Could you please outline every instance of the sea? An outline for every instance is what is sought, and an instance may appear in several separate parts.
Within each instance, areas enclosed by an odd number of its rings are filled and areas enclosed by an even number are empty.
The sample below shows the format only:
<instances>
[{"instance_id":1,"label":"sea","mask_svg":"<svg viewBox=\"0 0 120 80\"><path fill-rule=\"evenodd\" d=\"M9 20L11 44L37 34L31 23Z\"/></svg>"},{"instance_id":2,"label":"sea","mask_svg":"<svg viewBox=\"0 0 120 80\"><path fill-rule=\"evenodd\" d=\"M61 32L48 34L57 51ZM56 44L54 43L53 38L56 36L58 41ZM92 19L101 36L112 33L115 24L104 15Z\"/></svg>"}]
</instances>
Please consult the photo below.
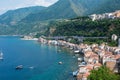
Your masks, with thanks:
<instances>
[{"instance_id":1,"label":"sea","mask_svg":"<svg viewBox=\"0 0 120 80\"><path fill-rule=\"evenodd\" d=\"M47 45L39 43L38 41L30 40L21 40L19 36L0 36L0 50L3 54L3 60L0 60L0 80L74 80L76 79L72 76L72 72L76 70L77 70L77 58L75 58L73 53L66 49L62 48L58 46ZM20 65L23 65L23 69L19 70L16 70L16 67ZM61 60L62 64L58 64Z\"/></svg>"}]
</instances>

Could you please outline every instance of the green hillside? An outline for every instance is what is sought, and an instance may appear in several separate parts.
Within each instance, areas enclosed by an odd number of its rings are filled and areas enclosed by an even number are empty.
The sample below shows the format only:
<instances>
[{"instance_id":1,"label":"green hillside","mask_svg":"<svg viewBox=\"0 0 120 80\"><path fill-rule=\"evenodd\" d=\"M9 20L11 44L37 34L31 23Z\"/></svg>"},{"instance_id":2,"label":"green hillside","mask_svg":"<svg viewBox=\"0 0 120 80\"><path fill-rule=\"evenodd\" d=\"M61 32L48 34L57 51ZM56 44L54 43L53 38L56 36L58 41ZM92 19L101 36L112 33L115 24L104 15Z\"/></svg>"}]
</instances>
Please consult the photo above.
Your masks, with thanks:
<instances>
[{"instance_id":1,"label":"green hillside","mask_svg":"<svg viewBox=\"0 0 120 80\"><path fill-rule=\"evenodd\" d=\"M54 23L53 25L50 25L54 27L49 28L47 32L46 32L48 36L90 36L88 37L95 36L93 37L98 36L102 36L100 37L104 36L108 36L109 37L113 34L115 34L119 36L120 35L119 30L120 32L120 19L107 19L95 21L93 21L87 17L81 17L74 19L61 22ZM54 32L51 33L50 30L53 29L54 29ZM47 33L48 32L50 33Z\"/></svg>"},{"instance_id":2,"label":"green hillside","mask_svg":"<svg viewBox=\"0 0 120 80\"><path fill-rule=\"evenodd\" d=\"M22 20L27 22L36 21L46 20L53 19L59 19L68 18L72 17L77 16L74 12L72 8L71 9L71 4L69 0L59 0L58 2L51 6L39 13L35 14L31 14L24 19Z\"/></svg>"},{"instance_id":3,"label":"green hillside","mask_svg":"<svg viewBox=\"0 0 120 80\"><path fill-rule=\"evenodd\" d=\"M44 27L46 28L47 26L52 25L51 22L51 20L54 21L61 19L68 19L80 16L87 16L91 14L97 14L102 13L113 12L117 10L120 10L120 0L59 0L59 1L52 5L48 7L44 7L38 6L34 7L22 8L15 10L11 10L0 16L0 34L20 34L20 33L22 34L38 32L42 32L42 33L47 29L44 29ZM90 29L99 30L99 29L95 27L95 29L94 28L93 26L97 25L97 21L96 24L94 21L94 25L89 25L89 28ZM89 32L93 32L93 34L95 37L95 35L98 36L98 34L95 34L94 33L98 33L98 31L91 31ZM88 29L86 26L83 30L83 32L85 32L90 30L86 30L87 29ZM101 36L106 35L105 31L103 31L103 34L99 34ZM78 24L75 22L69 22L70 26L71 24ZM92 24L93 22L89 21L91 22L83 22L85 23ZM81 25L81 30L83 27L82 22L80 22L82 26ZM83 33L81 32L80 32L76 34L80 35ZM86 36L88 36L88 35L87 33L83 34ZM66 26L69 26L68 23L64 22L68 25ZM92 33L90 33L89 36L91 36L92 34ZM73 28L73 30L77 30L75 29ZM59 34L61 35L61 31ZM64 34L68 34L67 32ZM76 33L75 31L74 36ZM73 35L72 32L71 34Z\"/></svg>"},{"instance_id":4,"label":"green hillside","mask_svg":"<svg viewBox=\"0 0 120 80\"><path fill-rule=\"evenodd\" d=\"M99 13L112 12L116 10L120 9L119 4L120 6L120 1L118 0L99 0L101 1L95 0L60 0L51 6L38 13L32 14L29 15L22 20L22 21L27 22L36 21L40 21L52 19L62 19L71 18L79 16L86 16L92 14ZM116 7L113 7L114 6Z\"/></svg>"},{"instance_id":5,"label":"green hillside","mask_svg":"<svg viewBox=\"0 0 120 80\"><path fill-rule=\"evenodd\" d=\"M45 9L45 7L37 6L33 6L35 7L30 7L22 8L14 10L10 10L8 11L4 14L0 16L0 23L3 24L16 24L16 22L17 22L24 18L30 14L33 13L37 13L44 9Z\"/></svg>"}]
</instances>

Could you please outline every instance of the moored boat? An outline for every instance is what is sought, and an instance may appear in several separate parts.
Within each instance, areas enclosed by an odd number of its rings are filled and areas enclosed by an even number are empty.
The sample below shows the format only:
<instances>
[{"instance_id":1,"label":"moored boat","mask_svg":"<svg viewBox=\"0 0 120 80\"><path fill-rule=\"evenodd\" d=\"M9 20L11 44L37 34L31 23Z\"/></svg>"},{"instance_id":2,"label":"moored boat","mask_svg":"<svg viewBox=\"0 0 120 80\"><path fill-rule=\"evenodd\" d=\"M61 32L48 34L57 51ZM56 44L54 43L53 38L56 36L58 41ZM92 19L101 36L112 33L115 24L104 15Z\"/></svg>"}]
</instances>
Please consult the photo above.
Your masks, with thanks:
<instances>
[{"instance_id":1,"label":"moored boat","mask_svg":"<svg viewBox=\"0 0 120 80\"><path fill-rule=\"evenodd\" d=\"M74 53L79 53L80 51L79 50L75 50Z\"/></svg>"},{"instance_id":2,"label":"moored boat","mask_svg":"<svg viewBox=\"0 0 120 80\"><path fill-rule=\"evenodd\" d=\"M78 71L74 71L73 74L74 77L76 77L78 73Z\"/></svg>"},{"instance_id":3,"label":"moored boat","mask_svg":"<svg viewBox=\"0 0 120 80\"><path fill-rule=\"evenodd\" d=\"M82 61L83 59L82 58L78 58L78 61Z\"/></svg>"}]
</instances>

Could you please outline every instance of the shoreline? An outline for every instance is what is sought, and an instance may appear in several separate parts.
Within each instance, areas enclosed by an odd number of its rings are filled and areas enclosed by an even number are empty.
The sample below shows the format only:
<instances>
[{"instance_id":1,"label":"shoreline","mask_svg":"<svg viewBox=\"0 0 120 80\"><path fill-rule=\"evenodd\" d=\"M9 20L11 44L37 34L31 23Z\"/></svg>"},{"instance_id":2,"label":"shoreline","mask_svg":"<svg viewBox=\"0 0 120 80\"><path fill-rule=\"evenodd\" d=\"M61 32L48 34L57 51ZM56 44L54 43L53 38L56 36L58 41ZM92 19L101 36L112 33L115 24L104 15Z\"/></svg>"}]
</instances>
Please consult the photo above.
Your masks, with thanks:
<instances>
[{"instance_id":1,"label":"shoreline","mask_svg":"<svg viewBox=\"0 0 120 80\"><path fill-rule=\"evenodd\" d=\"M1 36L24 36L22 35L0 35Z\"/></svg>"},{"instance_id":2,"label":"shoreline","mask_svg":"<svg viewBox=\"0 0 120 80\"><path fill-rule=\"evenodd\" d=\"M119 73L119 66L115 66L118 64L120 63L120 60L119 63L118 62L117 60L120 59L120 48L118 47L112 47L105 44L99 44L101 45L95 44L90 45L86 44L75 44L62 40L47 40L43 38L40 37L38 41L42 43L43 44L45 44L57 46L68 48L70 51L74 51L74 54L76 54L80 55L81 53L85 56L79 58L80 57L77 57L78 59L78 68L79 66L78 70L76 70L73 74L74 77L75 75L77 80L81 80L82 79L87 80L87 79L90 74L91 70L96 70L102 66L104 65L109 68L109 69L115 73ZM113 68L116 67L116 69Z\"/></svg>"},{"instance_id":3,"label":"shoreline","mask_svg":"<svg viewBox=\"0 0 120 80\"><path fill-rule=\"evenodd\" d=\"M37 42L38 38L35 38L32 36L24 36L20 39L23 40L36 40Z\"/></svg>"},{"instance_id":4,"label":"shoreline","mask_svg":"<svg viewBox=\"0 0 120 80\"><path fill-rule=\"evenodd\" d=\"M22 40L33 40L38 41L38 38L33 38L29 39L25 38L19 38Z\"/></svg>"}]
</instances>

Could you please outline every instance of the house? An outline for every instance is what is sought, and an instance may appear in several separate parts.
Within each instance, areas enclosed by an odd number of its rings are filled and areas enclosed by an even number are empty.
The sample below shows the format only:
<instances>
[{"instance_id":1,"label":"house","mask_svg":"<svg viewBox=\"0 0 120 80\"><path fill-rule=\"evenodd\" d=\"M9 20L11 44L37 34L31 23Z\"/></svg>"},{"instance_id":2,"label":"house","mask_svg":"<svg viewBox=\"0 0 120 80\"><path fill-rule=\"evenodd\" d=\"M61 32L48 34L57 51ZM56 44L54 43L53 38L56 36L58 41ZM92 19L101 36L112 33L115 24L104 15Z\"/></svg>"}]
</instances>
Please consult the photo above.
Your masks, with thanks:
<instances>
[{"instance_id":1,"label":"house","mask_svg":"<svg viewBox=\"0 0 120 80\"><path fill-rule=\"evenodd\" d=\"M79 68L79 71L77 75L77 80L87 80L87 78L90 74L90 71L93 70L93 65L91 64L87 64L86 66L82 67Z\"/></svg>"},{"instance_id":2,"label":"house","mask_svg":"<svg viewBox=\"0 0 120 80\"><path fill-rule=\"evenodd\" d=\"M116 48L114 51L115 54L120 54L120 48Z\"/></svg>"},{"instance_id":3,"label":"house","mask_svg":"<svg viewBox=\"0 0 120 80\"><path fill-rule=\"evenodd\" d=\"M114 15L114 16L119 18L120 16L120 10L119 10L115 12Z\"/></svg>"},{"instance_id":4,"label":"house","mask_svg":"<svg viewBox=\"0 0 120 80\"><path fill-rule=\"evenodd\" d=\"M116 60L110 60L105 62L106 67L108 67L111 71L115 71L113 70L117 67L116 64Z\"/></svg>"},{"instance_id":5,"label":"house","mask_svg":"<svg viewBox=\"0 0 120 80\"><path fill-rule=\"evenodd\" d=\"M87 63L89 63L94 64L99 62L99 56L98 55L94 53L95 54L91 54L88 59Z\"/></svg>"},{"instance_id":6,"label":"house","mask_svg":"<svg viewBox=\"0 0 120 80\"><path fill-rule=\"evenodd\" d=\"M102 59L102 63L103 65L108 61L114 61L115 59L113 54L112 56L112 52L107 52L103 55Z\"/></svg>"},{"instance_id":7,"label":"house","mask_svg":"<svg viewBox=\"0 0 120 80\"><path fill-rule=\"evenodd\" d=\"M95 63L94 66L95 71L96 70L103 65L100 63Z\"/></svg>"},{"instance_id":8,"label":"house","mask_svg":"<svg viewBox=\"0 0 120 80\"><path fill-rule=\"evenodd\" d=\"M84 54L84 61L87 62L89 58L93 53L94 55L94 52L90 51L86 51Z\"/></svg>"},{"instance_id":9,"label":"house","mask_svg":"<svg viewBox=\"0 0 120 80\"><path fill-rule=\"evenodd\" d=\"M111 36L111 38L114 42L115 41L117 40L118 36L114 34Z\"/></svg>"}]
</instances>

